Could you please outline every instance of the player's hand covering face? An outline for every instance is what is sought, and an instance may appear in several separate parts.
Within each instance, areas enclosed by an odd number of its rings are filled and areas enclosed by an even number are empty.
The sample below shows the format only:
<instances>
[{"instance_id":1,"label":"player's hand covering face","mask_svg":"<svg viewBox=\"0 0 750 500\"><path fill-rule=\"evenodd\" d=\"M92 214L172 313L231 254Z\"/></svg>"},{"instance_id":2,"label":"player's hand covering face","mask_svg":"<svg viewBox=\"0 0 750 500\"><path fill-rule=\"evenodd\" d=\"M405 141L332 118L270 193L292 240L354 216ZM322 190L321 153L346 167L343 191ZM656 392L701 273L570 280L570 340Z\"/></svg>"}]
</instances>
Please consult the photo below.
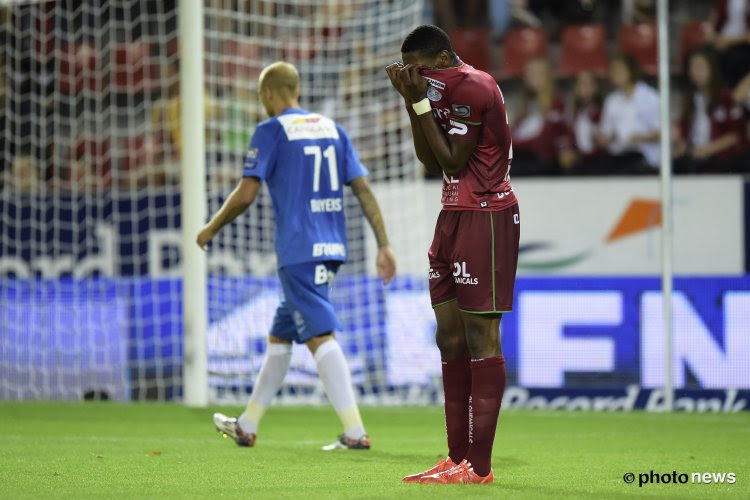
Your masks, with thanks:
<instances>
[{"instance_id":1,"label":"player's hand covering face","mask_svg":"<svg viewBox=\"0 0 750 500\"><path fill-rule=\"evenodd\" d=\"M425 66L417 64L403 65L397 62L385 67L392 84L408 103L415 103L425 98L428 85L427 81L422 77L420 70Z\"/></svg>"}]
</instances>

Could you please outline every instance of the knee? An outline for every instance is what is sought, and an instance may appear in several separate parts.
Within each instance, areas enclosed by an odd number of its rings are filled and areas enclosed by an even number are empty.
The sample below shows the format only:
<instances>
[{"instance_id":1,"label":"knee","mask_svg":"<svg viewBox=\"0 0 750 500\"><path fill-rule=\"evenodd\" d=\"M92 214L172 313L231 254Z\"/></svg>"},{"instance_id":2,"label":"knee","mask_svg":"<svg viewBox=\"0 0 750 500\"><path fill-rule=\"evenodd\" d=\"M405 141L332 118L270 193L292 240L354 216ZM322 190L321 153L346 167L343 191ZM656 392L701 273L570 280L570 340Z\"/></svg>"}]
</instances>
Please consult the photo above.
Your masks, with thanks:
<instances>
[{"instance_id":1,"label":"knee","mask_svg":"<svg viewBox=\"0 0 750 500\"><path fill-rule=\"evenodd\" d=\"M448 330L438 327L436 334L436 342L441 354L442 359L456 359L462 357L466 357L468 354L466 347L466 341L463 330Z\"/></svg>"},{"instance_id":2,"label":"knee","mask_svg":"<svg viewBox=\"0 0 750 500\"><path fill-rule=\"evenodd\" d=\"M500 355L500 349L499 332L495 331L491 328L481 327L474 325L467 325L466 332L466 341L469 352L472 358L478 359Z\"/></svg>"}]
</instances>

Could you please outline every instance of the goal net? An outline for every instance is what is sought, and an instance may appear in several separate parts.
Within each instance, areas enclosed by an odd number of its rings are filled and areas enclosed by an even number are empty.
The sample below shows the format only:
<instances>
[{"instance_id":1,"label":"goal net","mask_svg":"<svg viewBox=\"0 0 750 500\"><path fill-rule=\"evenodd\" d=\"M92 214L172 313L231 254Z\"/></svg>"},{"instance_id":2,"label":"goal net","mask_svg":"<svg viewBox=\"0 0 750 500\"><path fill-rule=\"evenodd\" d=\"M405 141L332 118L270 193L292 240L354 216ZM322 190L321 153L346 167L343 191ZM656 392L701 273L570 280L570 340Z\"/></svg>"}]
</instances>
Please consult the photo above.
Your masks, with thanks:
<instances>
[{"instance_id":1,"label":"goal net","mask_svg":"<svg viewBox=\"0 0 750 500\"><path fill-rule=\"evenodd\" d=\"M180 200L179 54L176 1L123 0L117 1L0 1L0 399L180 399L182 391L182 338L180 206L201 200ZM302 106L336 119L349 133L382 203L391 234L419 235L414 244L426 245L413 221L421 219L419 194L408 214L399 202L421 177L412 150L408 119L382 68L399 57L400 40L421 20L422 3L408 0L327 0L323 1L211 0L205 1L205 85L207 201L212 214L240 176L242 159L255 125L265 117L257 96L257 78L262 67L280 58L296 64L302 77ZM428 305L423 302L426 280L423 271L386 289L374 276L374 244L356 202L346 197L349 256L334 285L332 298L345 329L337 334L348 358L362 401L379 403L434 400L439 373L421 366L438 366L436 352L414 352L428 342L434 325ZM280 294L273 248L273 219L269 196L265 190L250 210L220 234L208 254L208 342L210 396L217 402L243 402L251 391L263 359L266 338ZM297 345L281 400L316 403L324 400L309 352ZM424 262L399 262L403 269L423 269Z\"/></svg>"}]
</instances>

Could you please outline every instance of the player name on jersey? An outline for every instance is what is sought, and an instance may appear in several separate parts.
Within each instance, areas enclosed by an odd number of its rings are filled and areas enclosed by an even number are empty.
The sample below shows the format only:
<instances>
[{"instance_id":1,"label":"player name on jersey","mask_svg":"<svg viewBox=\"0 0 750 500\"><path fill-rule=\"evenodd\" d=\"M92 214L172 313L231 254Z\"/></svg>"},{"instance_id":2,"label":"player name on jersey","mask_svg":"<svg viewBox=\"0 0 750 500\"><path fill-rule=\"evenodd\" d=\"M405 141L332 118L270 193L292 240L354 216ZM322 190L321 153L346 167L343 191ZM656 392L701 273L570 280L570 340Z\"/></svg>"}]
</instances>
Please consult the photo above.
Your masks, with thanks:
<instances>
[{"instance_id":1,"label":"player name on jersey","mask_svg":"<svg viewBox=\"0 0 750 500\"><path fill-rule=\"evenodd\" d=\"M328 212L341 212L343 209L343 200L340 198L327 198L325 199L311 199L310 202L311 206L311 210L313 213Z\"/></svg>"}]
</instances>

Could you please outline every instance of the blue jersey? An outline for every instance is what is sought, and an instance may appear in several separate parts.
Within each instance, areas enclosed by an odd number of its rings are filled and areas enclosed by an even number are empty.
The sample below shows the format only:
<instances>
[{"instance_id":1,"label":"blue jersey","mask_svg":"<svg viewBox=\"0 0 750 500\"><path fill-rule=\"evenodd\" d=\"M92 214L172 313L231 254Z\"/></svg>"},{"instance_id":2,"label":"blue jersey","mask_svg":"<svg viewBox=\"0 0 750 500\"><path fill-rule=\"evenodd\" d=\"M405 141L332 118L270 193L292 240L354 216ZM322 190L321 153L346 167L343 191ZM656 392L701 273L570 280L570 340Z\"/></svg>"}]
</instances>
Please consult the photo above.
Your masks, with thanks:
<instances>
[{"instance_id":1,"label":"blue jersey","mask_svg":"<svg viewBox=\"0 0 750 500\"><path fill-rule=\"evenodd\" d=\"M300 109L287 109L279 115L262 122L255 130L244 162L243 177L256 177L267 183L271 196L276 220L275 243L279 267L306 262L323 261L346 261L347 243L344 210L343 187L358 177L366 175L367 171L361 164L348 137L341 127L327 117Z\"/></svg>"}]
</instances>

